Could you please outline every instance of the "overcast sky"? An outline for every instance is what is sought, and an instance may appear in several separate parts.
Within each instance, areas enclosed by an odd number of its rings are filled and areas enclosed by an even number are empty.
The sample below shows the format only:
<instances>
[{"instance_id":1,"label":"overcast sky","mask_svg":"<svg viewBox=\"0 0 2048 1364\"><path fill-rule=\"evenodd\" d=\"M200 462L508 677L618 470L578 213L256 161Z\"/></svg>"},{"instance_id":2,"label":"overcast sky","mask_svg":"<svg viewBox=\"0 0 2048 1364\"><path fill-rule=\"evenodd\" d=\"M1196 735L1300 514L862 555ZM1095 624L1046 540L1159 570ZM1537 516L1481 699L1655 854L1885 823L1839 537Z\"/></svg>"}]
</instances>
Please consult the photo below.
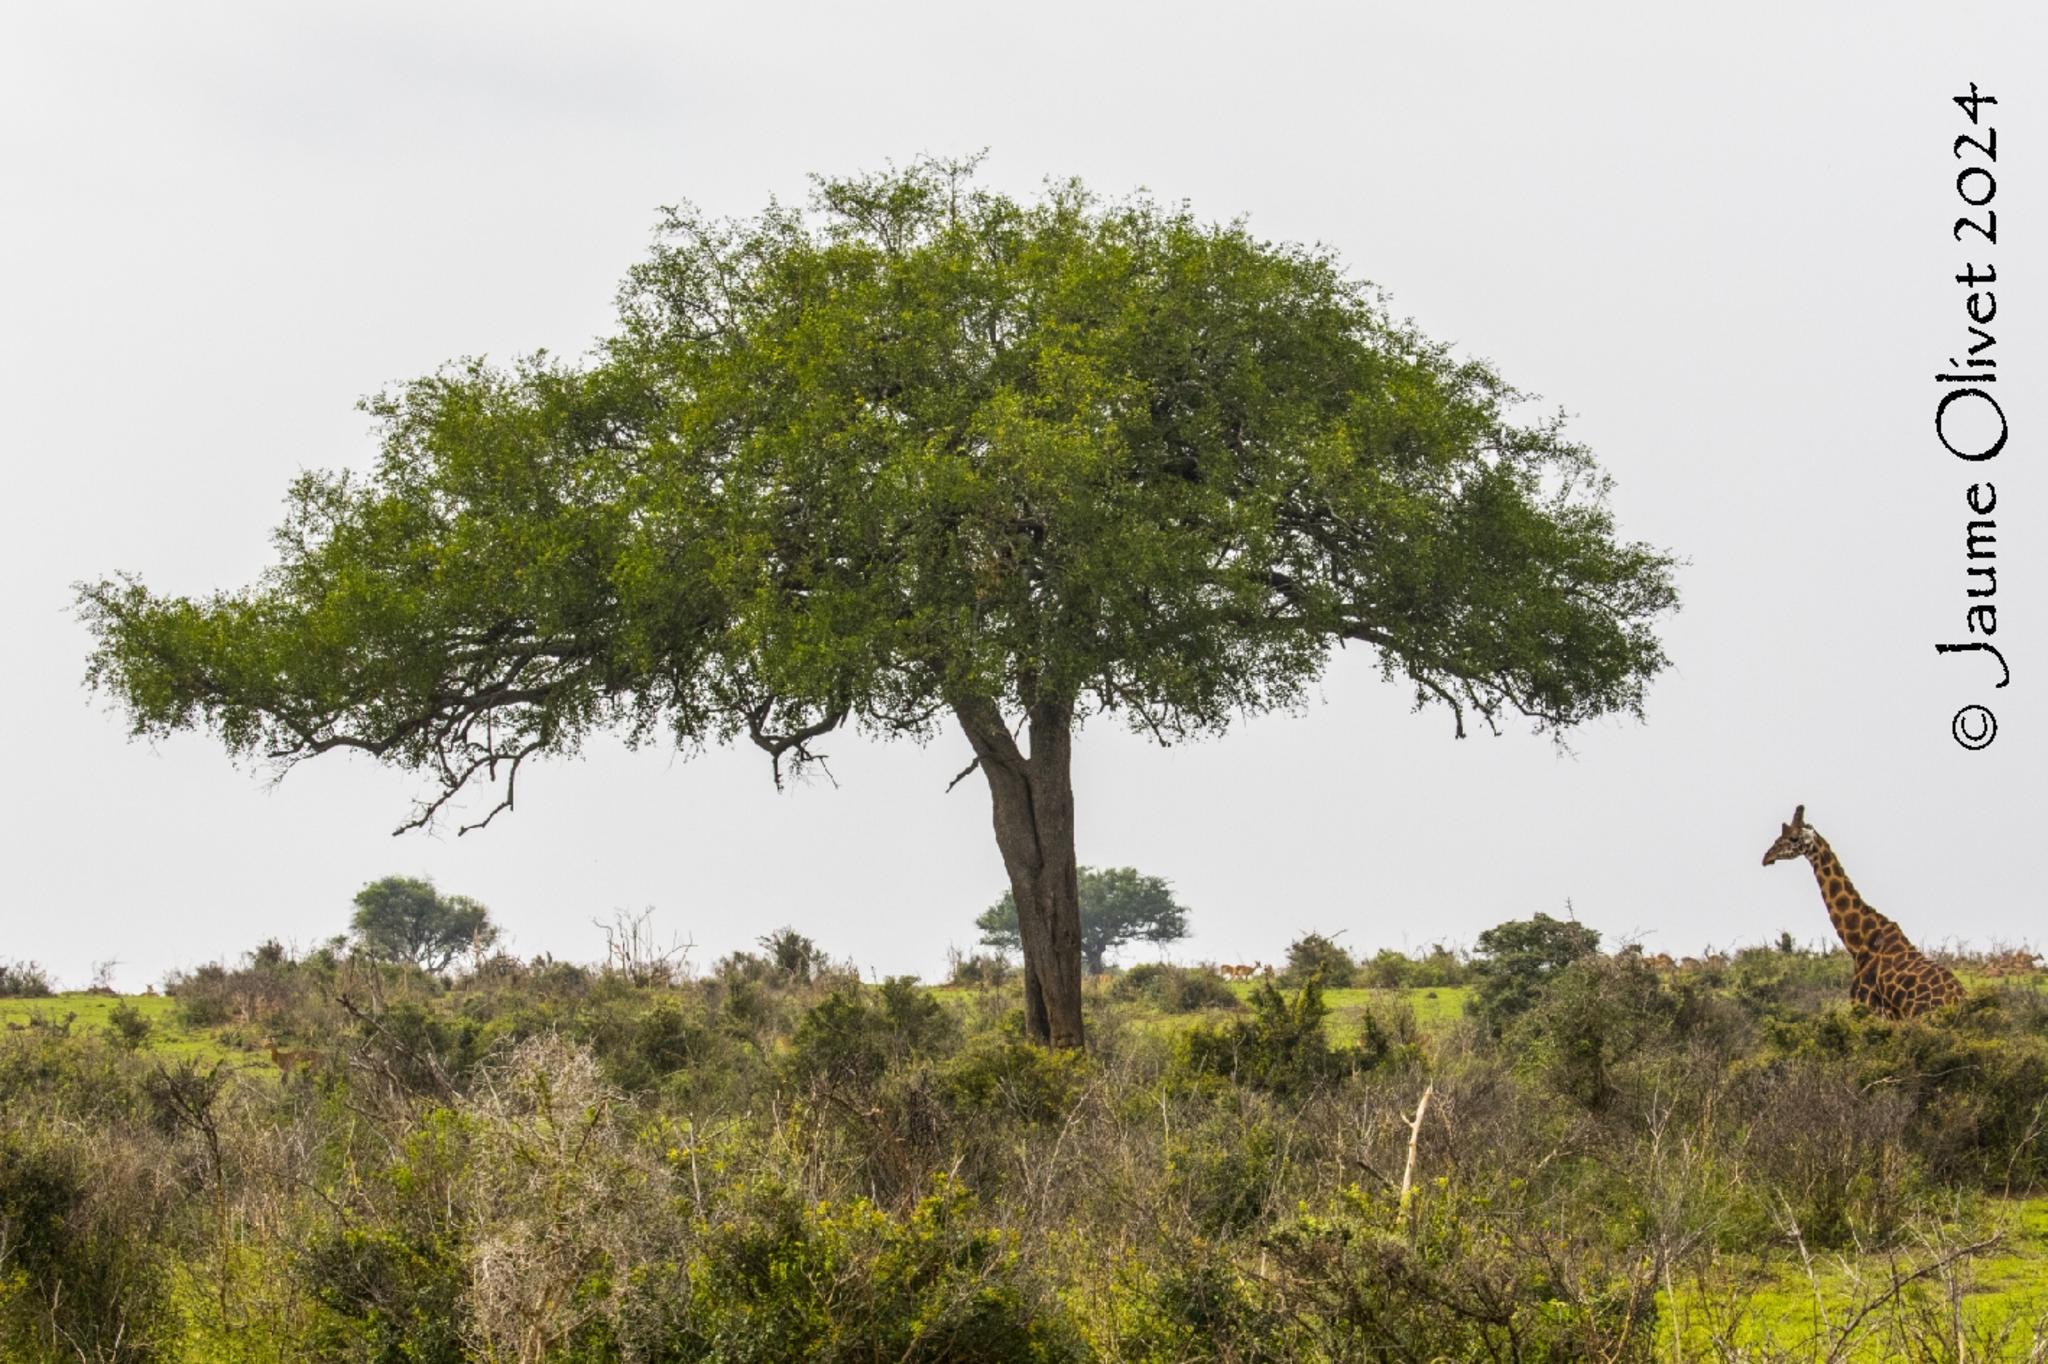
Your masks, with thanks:
<instances>
[{"instance_id":1,"label":"overcast sky","mask_svg":"<svg viewBox=\"0 0 2048 1364\"><path fill-rule=\"evenodd\" d=\"M80 686L88 638L71 613L72 583L132 569L158 590L201 593L254 578L295 471L365 466L375 445L357 398L461 356L581 351L610 327L613 292L668 202L739 216L805 197L808 176L988 148L984 182L1020 196L1069 173L1112 195L1138 187L1273 238L1324 241L1422 327L1563 409L1615 478L1620 527L1688 560L1647 720L1589 725L1565 754L1525 732L1455 741L1448 713L1415 712L1361 649L1336 657L1305 713L1264 717L1215 742L1163 751L1104 723L1076 748L1080 860L1168 876L1193 912L1182 959L1272 960L1311 927L1360 949L1466 942L1497 921L1547 910L1671 953L1830 930L1805 870L1758 862L1796 802L1835 845L1865 896L1920 941L2046 940L2042 779L2048 688L2042 411L2047 24L2033 4L1747 6L1553 5L774 5L10 5L0 21L0 400L4 400L5 877L0 877L0 957L36 958L74 986L108 958L127 989L275 935L304 947L345 928L353 892L385 873L419 874L488 903L520 952L596 958L599 917L646 908L703 963L787 922L872 971L934 973L1005 883L980 782L943 794L967 745L828 743L839 782L777 793L752 747L691 758L594 742L582 759L529 769L517 811L479 833L391 837L422 780L334 755L272 783L197 736L149 747ZM1990 259L1999 271L1996 337L2012 443L1989 465L1964 465L1933 439L1934 375L1966 340L1959 269ZM1934 643L1964 640L1963 489L1998 486L2000 624L2012 685L1980 657L1938 658ZM1957 92L1996 94L1998 247L1954 243ZM1949 737L1950 714L1971 701L1996 710L1998 741L1972 755Z\"/></svg>"}]
</instances>

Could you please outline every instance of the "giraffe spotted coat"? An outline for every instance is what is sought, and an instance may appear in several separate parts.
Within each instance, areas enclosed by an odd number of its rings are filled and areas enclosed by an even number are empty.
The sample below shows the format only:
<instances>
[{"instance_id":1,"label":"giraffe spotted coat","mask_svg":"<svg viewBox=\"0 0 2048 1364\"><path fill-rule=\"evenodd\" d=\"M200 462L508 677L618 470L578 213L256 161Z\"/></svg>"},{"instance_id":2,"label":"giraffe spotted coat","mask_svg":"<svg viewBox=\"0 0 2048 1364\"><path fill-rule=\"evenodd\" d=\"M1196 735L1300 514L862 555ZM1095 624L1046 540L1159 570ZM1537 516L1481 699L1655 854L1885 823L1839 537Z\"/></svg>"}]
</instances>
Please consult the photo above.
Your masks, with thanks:
<instances>
[{"instance_id":1,"label":"giraffe spotted coat","mask_svg":"<svg viewBox=\"0 0 2048 1364\"><path fill-rule=\"evenodd\" d=\"M1895 923L1862 900L1828 842L1804 822L1802 804L1763 857L1764 865L1796 856L1805 858L1811 865L1830 918L1853 963L1851 999L1887 1017L1906 1019L1961 1000L1965 992L1953 973L1918 950Z\"/></svg>"}]
</instances>

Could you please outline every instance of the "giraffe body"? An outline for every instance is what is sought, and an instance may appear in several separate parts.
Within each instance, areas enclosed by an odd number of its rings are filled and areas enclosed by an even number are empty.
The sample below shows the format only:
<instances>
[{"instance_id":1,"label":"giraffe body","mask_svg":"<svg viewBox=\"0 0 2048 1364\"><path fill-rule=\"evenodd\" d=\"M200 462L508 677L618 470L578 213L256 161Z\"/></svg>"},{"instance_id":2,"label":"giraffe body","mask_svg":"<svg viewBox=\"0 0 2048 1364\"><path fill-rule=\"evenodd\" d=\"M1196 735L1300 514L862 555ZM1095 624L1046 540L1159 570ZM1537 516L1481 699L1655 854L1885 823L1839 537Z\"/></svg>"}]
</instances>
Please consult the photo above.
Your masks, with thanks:
<instances>
[{"instance_id":1,"label":"giraffe body","mask_svg":"<svg viewBox=\"0 0 2048 1364\"><path fill-rule=\"evenodd\" d=\"M1897 924L1862 901L1829 843L1803 821L1803 804L1764 856L1764 866L1796 855L1810 862L1829 917L1853 962L1850 998L1889 1018L1909 1018L1962 1000L1964 991L1954 974L1916 949Z\"/></svg>"}]
</instances>

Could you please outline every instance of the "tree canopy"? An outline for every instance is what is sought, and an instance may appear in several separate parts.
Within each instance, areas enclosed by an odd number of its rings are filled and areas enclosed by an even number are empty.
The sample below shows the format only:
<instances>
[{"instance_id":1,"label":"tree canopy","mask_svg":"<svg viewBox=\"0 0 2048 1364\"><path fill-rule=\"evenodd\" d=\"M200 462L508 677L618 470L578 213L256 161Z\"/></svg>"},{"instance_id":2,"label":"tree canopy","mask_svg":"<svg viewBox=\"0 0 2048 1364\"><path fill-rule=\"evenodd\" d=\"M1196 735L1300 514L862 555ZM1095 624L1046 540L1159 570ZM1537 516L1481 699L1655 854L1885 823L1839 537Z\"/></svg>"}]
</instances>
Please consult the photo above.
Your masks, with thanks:
<instances>
[{"instance_id":1,"label":"tree canopy","mask_svg":"<svg viewBox=\"0 0 2048 1364\"><path fill-rule=\"evenodd\" d=\"M1081 866L1077 872L1081 949L1085 967L1093 973L1105 970L1107 953L1132 941L1171 942L1187 936L1186 908L1177 902L1166 879L1144 875L1129 867L1098 870ZM1015 892L1007 891L976 920L983 944L1009 951L1022 946Z\"/></svg>"},{"instance_id":2,"label":"tree canopy","mask_svg":"<svg viewBox=\"0 0 2048 1364\"><path fill-rule=\"evenodd\" d=\"M1551 980L1572 962L1598 952L1599 932L1573 920L1561 920L1539 912L1532 919L1508 921L1481 932L1477 941L1473 970L1476 982L1472 1004L1473 1012L1497 1034L1513 1018L1531 1009Z\"/></svg>"},{"instance_id":3,"label":"tree canopy","mask_svg":"<svg viewBox=\"0 0 2048 1364\"><path fill-rule=\"evenodd\" d=\"M393 961L410 961L430 972L442 972L462 951L490 947L499 935L482 903L461 895L442 895L429 880L391 875L369 884L356 894L352 927L362 949L370 955Z\"/></svg>"},{"instance_id":4,"label":"tree canopy","mask_svg":"<svg viewBox=\"0 0 2048 1364\"><path fill-rule=\"evenodd\" d=\"M620 329L585 359L456 364L369 401L384 431L372 472L303 475L292 484L274 564L254 587L197 598L156 595L131 576L81 586L82 612L97 636L88 679L118 699L139 735L205 728L235 751L285 764L347 748L426 774L432 784L408 824L427 823L475 782L493 790L480 824L511 805L527 759L568 754L601 727L690 748L745 736L771 754L776 778L818 759L817 741L841 727L923 739L957 723L991 791L997 842L1019 906L1030 1030L1057 1043L1080 1042L1078 885L1073 857L1072 738L1089 719L1106 715L1168 743L1301 698L1336 644L1360 642L1423 703L1448 706L1456 733L1519 715L1544 732L1640 705L1664 659L1652 622L1675 603L1667 556L1616 536L1598 466L1556 418L1522 420L1523 398L1483 362L1458 359L1390 314L1326 249L1273 243L1141 196L1107 202L1068 180L1028 204L975 186L971 165L923 160L903 170L817 182L812 215L777 205L748 221L674 209L620 293Z\"/></svg>"}]
</instances>

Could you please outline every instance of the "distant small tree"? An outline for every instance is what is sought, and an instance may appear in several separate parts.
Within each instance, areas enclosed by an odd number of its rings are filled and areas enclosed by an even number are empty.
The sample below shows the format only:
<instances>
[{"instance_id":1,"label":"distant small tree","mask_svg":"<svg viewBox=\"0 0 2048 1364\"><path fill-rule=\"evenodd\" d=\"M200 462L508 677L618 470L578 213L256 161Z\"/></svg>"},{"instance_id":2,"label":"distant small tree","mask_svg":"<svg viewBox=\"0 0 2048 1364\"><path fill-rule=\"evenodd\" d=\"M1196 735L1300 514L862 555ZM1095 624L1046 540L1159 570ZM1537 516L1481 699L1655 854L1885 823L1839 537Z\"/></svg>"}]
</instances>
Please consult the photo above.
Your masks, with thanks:
<instances>
[{"instance_id":1,"label":"distant small tree","mask_svg":"<svg viewBox=\"0 0 2048 1364\"><path fill-rule=\"evenodd\" d=\"M1583 924L1538 913L1531 919L1504 922L1478 935L1477 958L1473 965L1476 987L1470 1009L1497 1034L1511 1020L1526 1012L1537 1002L1550 980L1568 964L1598 951L1599 933Z\"/></svg>"},{"instance_id":2,"label":"distant small tree","mask_svg":"<svg viewBox=\"0 0 2048 1364\"><path fill-rule=\"evenodd\" d=\"M1107 952L1132 941L1168 942L1187 937L1186 908L1174 899L1169 882L1160 877L1142 875L1130 867L1099 870L1082 866L1078 871L1081 948L1086 969L1094 974L1105 970ZM976 920L982 943L1008 951L1022 947L1015 895L1008 891Z\"/></svg>"},{"instance_id":3,"label":"distant small tree","mask_svg":"<svg viewBox=\"0 0 2048 1364\"><path fill-rule=\"evenodd\" d=\"M1545 983L1540 997L1515 1028L1516 1050L1532 1062L1551 1088L1590 1109L1602 1108L1614 1094L1613 1071L1667 1028L1677 1006L1637 948L1608 956L1588 951L1559 969Z\"/></svg>"},{"instance_id":4,"label":"distant small tree","mask_svg":"<svg viewBox=\"0 0 2048 1364\"><path fill-rule=\"evenodd\" d=\"M0 961L0 997L47 997L54 992L48 973L35 961Z\"/></svg>"},{"instance_id":5,"label":"distant small tree","mask_svg":"<svg viewBox=\"0 0 2048 1364\"><path fill-rule=\"evenodd\" d=\"M1374 988L1392 989L1405 987L1417 964L1403 952L1392 948L1383 948L1362 966L1367 985Z\"/></svg>"},{"instance_id":6,"label":"distant small tree","mask_svg":"<svg viewBox=\"0 0 2048 1364\"><path fill-rule=\"evenodd\" d=\"M1440 942L1431 946L1422 956L1414 959L1405 982L1408 987L1429 989L1462 986L1473 976L1472 967L1454 950Z\"/></svg>"},{"instance_id":7,"label":"distant small tree","mask_svg":"<svg viewBox=\"0 0 2048 1364\"><path fill-rule=\"evenodd\" d=\"M829 964L825 953L814 941L789 926L784 927L760 938L756 942L764 949L776 975L785 982L807 984Z\"/></svg>"},{"instance_id":8,"label":"distant small tree","mask_svg":"<svg viewBox=\"0 0 2048 1364\"><path fill-rule=\"evenodd\" d=\"M1298 938L1288 946L1285 976L1292 984L1305 985L1313 977L1318 977L1325 988L1341 989L1352 986L1359 968L1355 959L1330 936L1311 931Z\"/></svg>"},{"instance_id":9,"label":"distant small tree","mask_svg":"<svg viewBox=\"0 0 2048 1364\"><path fill-rule=\"evenodd\" d=\"M411 961L430 973L443 971L459 954L471 948L487 948L497 941L499 934L484 905L466 896L441 894L428 879L392 876L367 884L356 896L352 926L361 949L370 956L397 961Z\"/></svg>"}]
</instances>

